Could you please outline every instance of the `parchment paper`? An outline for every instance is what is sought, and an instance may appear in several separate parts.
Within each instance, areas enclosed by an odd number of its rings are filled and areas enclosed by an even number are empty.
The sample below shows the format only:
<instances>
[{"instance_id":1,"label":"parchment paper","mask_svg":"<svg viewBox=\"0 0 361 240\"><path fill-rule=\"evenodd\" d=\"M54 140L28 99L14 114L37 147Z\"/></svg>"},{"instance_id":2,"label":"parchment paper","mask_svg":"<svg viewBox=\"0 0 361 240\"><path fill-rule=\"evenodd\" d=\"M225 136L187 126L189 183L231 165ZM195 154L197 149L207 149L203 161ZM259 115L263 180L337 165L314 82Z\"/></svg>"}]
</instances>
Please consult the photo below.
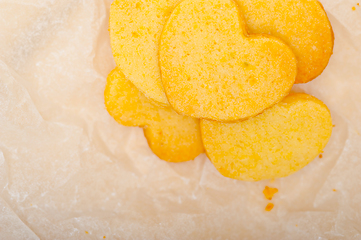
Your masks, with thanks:
<instances>
[{"instance_id":1,"label":"parchment paper","mask_svg":"<svg viewBox=\"0 0 361 240\"><path fill-rule=\"evenodd\" d=\"M108 33L108 17L111 0L0 0L0 239L191 239L361 239L361 39L361 9L354 0L322 0L333 26L336 38L334 52L329 65L323 74L311 83L295 87L323 100L331 110L335 126L331 140L324 151L323 158L318 158L302 170L291 176L283 179L250 183L228 179L220 175L204 154L191 162L172 164L159 160L148 147L141 129L124 127L116 123L105 110L103 95L107 75L115 66L111 52ZM264 210L269 201L261 194L266 185L280 189L271 202L276 205L270 213Z\"/></svg>"}]
</instances>

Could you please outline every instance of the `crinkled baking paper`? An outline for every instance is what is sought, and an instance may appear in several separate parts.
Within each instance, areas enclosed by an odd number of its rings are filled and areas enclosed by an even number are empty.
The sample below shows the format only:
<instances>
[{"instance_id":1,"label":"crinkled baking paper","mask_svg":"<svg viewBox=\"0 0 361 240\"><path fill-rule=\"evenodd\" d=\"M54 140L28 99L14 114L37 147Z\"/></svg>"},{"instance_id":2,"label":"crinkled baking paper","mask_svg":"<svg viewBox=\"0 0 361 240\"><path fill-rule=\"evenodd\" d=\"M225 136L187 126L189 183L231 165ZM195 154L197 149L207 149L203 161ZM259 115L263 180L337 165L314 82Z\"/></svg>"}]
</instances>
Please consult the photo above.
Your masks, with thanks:
<instances>
[{"instance_id":1,"label":"crinkled baking paper","mask_svg":"<svg viewBox=\"0 0 361 240\"><path fill-rule=\"evenodd\" d=\"M111 0L0 0L0 239L223 239L361 239L361 9L354 0L322 0L323 4L332 23L335 34L335 44L334 53L327 68L319 78L308 84L297 86L297 90L312 94L325 102L331 110L335 126L332 137L321 158L317 159L300 171L286 178L273 181L245 182L225 178L218 173L204 154L192 161L178 164L161 161L151 152L140 128L130 128L119 125L111 118L105 109L103 95L107 75L115 66L110 47L108 29L108 17ZM265 206L269 203L261 193L266 185L280 189L271 202L276 206L271 212L265 212Z\"/></svg>"}]
</instances>

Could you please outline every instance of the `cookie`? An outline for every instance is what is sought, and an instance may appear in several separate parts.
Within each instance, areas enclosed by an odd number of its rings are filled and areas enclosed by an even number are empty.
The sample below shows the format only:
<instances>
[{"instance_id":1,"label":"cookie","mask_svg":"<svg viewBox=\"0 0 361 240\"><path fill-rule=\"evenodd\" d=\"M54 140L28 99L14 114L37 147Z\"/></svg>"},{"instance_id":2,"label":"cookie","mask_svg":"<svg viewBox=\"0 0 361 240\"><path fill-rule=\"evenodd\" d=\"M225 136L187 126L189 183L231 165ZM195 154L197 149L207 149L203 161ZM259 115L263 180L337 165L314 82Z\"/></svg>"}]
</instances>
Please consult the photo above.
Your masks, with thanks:
<instances>
[{"instance_id":1,"label":"cookie","mask_svg":"<svg viewBox=\"0 0 361 240\"><path fill-rule=\"evenodd\" d=\"M126 126L138 126L143 127L145 136L151 149L160 159L171 162L181 162L191 160L205 151L201 140L199 120L197 119L179 115L170 108L165 108L154 106L130 81L126 79L124 75L120 70L116 68L108 76L106 88L104 94L106 107L110 115L119 123Z\"/></svg>"},{"instance_id":2,"label":"cookie","mask_svg":"<svg viewBox=\"0 0 361 240\"><path fill-rule=\"evenodd\" d=\"M110 33L111 45L115 61L117 65L129 80L143 93L149 98L163 105L169 105L163 89L160 77L160 71L158 61L158 55L159 41L163 26L171 12L176 5L181 0L160 0L156 1L150 0L116 0L111 4L110 15Z\"/></svg>"},{"instance_id":3,"label":"cookie","mask_svg":"<svg viewBox=\"0 0 361 240\"><path fill-rule=\"evenodd\" d=\"M331 25L325 12L321 4L316 0L236 0L244 17L248 29L250 33L263 33L272 35L281 39L289 45L295 54L297 61L297 74L295 83L305 83L310 81L320 75L327 65L332 54L334 42L334 37Z\"/></svg>"},{"instance_id":4,"label":"cookie","mask_svg":"<svg viewBox=\"0 0 361 240\"><path fill-rule=\"evenodd\" d=\"M242 0L236 0L246 21L249 32L270 34L279 38L285 42L291 47L297 58L297 70L296 83L307 83L319 75L327 65L333 49L333 34L331 25L320 3L316 0ZM160 78L160 71L158 61L158 45L163 27L171 12L181 0L161 0L157 1L135 0L115 0L111 6L110 13L110 29L111 44L115 61L129 79L149 98L162 105L168 105Z\"/></svg>"},{"instance_id":5,"label":"cookie","mask_svg":"<svg viewBox=\"0 0 361 240\"><path fill-rule=\"evenodd\" d=\"M158 108L151 103L131 82L126 79L123 73L116 68L108 76L107 83L104 94L106 107L111 116L119 123L125 126L134 126L145 127L150 122L159 121Z\"/></svg>"},{"instance_id":6,"label":"cookie","mask_svg":"<svg viewBox=\"0 0 361 240\"><path fill-rule=\"evenodd\" d=\"M237 4L232 0L185 0L176 7L169 18L164 28L161 39L159 56L163 86L170 104L178 113L197 118L224 121L231 121L248 118L256 115L280 101L288 94L295 80L296 74L296 59L291 49L279 39L266 35L248 35L244 21L240 18L240 14Z\"/></svg>"},{"instance_id":7,"label":"cookie","mask_svg":"<svg viewBox=\"0 0 361 240\"><path fill-rule=\"evenodd\" d=\"M330 113L326 105L319 100L309 95L301 93L292 93L276 105L257 116L244 121L233 123L222 123L214 121L201 120L201 127L202 139L208 156L218 171L223 175L230 178L248 181L255 181L285 177L303 168L320 154L330 138L332 131L332 121Z\"/></svg>"},{"instance_id":8,"label":"cookie","mask_svg":"<svg viewBox=\"0 0 361 240\"><path fill-rule=\"evenodd\" d=\"M199 120L185 116L179 115L170 108L164 108L159 110L160 121L153 122L146 128L144 128L144 134L152 151L161 159L172 162L180 162L192 160L200 154L204 152L204 148L201 140L200 131Z\"/></svg>"}]
</instances>

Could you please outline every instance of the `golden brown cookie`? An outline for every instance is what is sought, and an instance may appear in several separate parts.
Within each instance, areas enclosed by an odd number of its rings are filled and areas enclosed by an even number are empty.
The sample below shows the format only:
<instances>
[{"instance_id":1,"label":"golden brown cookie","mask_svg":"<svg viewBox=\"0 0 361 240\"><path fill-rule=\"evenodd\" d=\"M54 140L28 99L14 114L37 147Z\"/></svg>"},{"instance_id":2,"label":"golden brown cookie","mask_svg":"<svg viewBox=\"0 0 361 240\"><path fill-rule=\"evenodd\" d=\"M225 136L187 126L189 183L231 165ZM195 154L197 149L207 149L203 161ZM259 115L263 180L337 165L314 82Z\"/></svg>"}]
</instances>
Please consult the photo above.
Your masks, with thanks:
<instances>
[{"instance_id":1,"label":"golden brown cookie","mask_svg":"<svg viewBox=\"0 0 361 240\"><path fill-rule=\"evenodd\" d=\"M197 119L179 115L171 109L154 106L131 82L127 80L122 72L118 69L114 69L108 76L106 88L104 94L106 107L110 115L118 122L126 126L138 126L143 127L145 136L151 149L157 156L163 160L171 162L181 162L191 160L204 152L200 134L199 120Z\"/></svg>"},{"instance_id":2,"label":"golden brown cookie","mask_svg":"<svg viewBox=\"0 0 361 240\"><path fill-rule=\"evenodd\" d=\"M301 93L296 93L288 96L279 103L271 108L266 110L261 114L247 120L235 123L222 123L214 121L201 120L201 129L202 137L206 152L213 164L222 175L231 178L248 181L255 181L285 177L301 169L318 156L326 145L332 133L332 121L330 113L326 105L319 100L309 95Z\"/></svg>"},{"instance_id":3,"label":"golden brown cookie","mask_svg":"<svg viewBox=\"0 0 361 240\"><path fill-rule=\"evenodd\" d=\"M331 25L328 19L327 15L322 6L317 0L236 0L246 21L246 24L250 33L265 33L279 38L286 42L291 48L295 54L297 59L297 71L296 83L305 83L312 80L322 73L328 63L333 51L334 37Z\"/></svg>"},{"instance_id":4,"label":"golden brown cookie","mask_svg":"<svg viewBox=\"0 0 361 240\"><path fill-rule=\"evenodd\" d=\"M178 113L197 118L225 121L231 121L248 118L256 115L280 101L288 94L295 80L296 74L296 59L290 48L280 40L267 35L248 35L237 5L233 0L185 0L176 7L165 25L162 35L159 52L163 86L169 102Z\"/></svg>"}]
</instances>

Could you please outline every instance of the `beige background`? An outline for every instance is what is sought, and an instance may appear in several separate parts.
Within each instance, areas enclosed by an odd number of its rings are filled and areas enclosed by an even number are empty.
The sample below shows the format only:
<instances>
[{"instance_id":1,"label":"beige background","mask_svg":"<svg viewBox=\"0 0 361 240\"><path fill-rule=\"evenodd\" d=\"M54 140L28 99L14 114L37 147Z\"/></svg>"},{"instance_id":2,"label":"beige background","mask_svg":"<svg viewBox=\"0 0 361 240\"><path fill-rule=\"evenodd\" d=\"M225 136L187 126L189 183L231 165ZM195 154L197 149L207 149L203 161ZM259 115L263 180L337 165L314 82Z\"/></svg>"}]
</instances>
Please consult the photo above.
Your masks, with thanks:
<instances>
[{"instance_id":1,"label":"beige background","mask_svg":"<svg viewBox=\"0 0 361 240\"><path fill-rule=\"evenodd\" d=\"M103 101L103 92L107 74L114 66L108 35L108 11L112 0L0 0L0 239L101 239L105 236L109 239L361 239L361 8L356 6L357 0L322 0L334 28L336 38L334 54L325 72L317 79L310 83L296 88L314 95L324 101L332 111L335 127L332 137L321 159L317 159L305 168L292 176L272 182L266 181L251 183L227 179L220 175L203 154L194 161L178 164L166 163L154 156L148 147L141 129L124 127L116 123L106 112ZM272 201L276 207L270 212L263 211L268 202L261 193L266 185L279 188L279 192ZM352 11L353 5L358 10Z\"/></svg>"}]
</instances>

